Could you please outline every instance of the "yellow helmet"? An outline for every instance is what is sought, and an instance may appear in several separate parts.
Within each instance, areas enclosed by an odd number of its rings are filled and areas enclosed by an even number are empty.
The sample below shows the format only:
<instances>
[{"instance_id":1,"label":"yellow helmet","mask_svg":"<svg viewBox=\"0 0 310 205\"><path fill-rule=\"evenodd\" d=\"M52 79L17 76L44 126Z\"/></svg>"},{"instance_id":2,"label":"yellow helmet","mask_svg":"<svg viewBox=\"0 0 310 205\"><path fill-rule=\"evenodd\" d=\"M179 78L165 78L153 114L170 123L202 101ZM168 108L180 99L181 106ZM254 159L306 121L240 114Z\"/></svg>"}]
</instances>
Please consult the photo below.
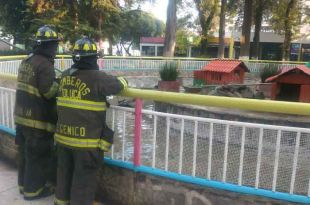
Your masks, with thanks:
<instances>
[{"instance_id":1,"label":"yellow helmet","mask_svg":"<svg viewBox=\"0 0 310 205\"><path fill-rule=\"evenodd\" d=\"M87 37L83 37L75 42L73 49L73 57L77 58L85 56L98 56L97 47L95 43L90 39Z\"/></svg>"},{"instance_id":2,"label":"yellow helmet","mask_svg":"<svg viewBox=\"0 0 310 205\"><path fill-rule=\"evenodd\" d=\"M39 44L42 42L60 41L61 40L60 35L60 34L55 31L50 27L52 26L45 25L41 27L37 30L34 40Z\"/></svg>"}]
</instances>

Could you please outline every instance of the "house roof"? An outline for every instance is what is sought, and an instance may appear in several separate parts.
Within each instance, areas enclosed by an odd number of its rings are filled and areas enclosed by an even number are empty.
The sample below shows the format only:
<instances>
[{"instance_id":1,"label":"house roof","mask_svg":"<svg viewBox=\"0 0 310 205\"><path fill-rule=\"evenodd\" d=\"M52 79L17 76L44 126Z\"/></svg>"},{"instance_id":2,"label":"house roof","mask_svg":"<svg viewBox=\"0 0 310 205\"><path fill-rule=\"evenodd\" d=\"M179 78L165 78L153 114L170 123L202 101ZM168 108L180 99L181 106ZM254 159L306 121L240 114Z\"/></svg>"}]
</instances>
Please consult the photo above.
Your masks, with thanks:
<instances>
[{"instance_id":1,"label":"house roof","mask_svg":"<svg viewBox=\"0 0 310 205\"><path fill-rule=\"evenodd\" d=\"M165 38L163 37L141 37L140 39L140 43L156 44L164 44Z\"/></svg>"},{"instance_id":2,"label":"house roof","mask_svg":"<svg viewBox=\"0 0 310 205\"><path fill-rule=\"evenodd\" d=\"M266 82L271 82L284 75L292 72L295 71L299 70L300 71L306 75L310 76L310 68L306 67L308 66L302 65L298 65L298 66L290 68L286 67L281 68L281 73L278 74L274 76L272 76L266 79Z\"/></svg>"},{"instance_id":3,"label":"house roof","mask_svg":"<svg viewBox=\"0 0 310 205\"><path fill-rule=\"evenodd\" d=\"M237 67L241 67L242 68L247 72L249 72L249 70L245 64L241 61L239 60L221 59L215 59L217 60L212 60L209 64L203 67L203 70L207 71L220 72L229 73L234 71Z\"/></svg>"}]
</instances>

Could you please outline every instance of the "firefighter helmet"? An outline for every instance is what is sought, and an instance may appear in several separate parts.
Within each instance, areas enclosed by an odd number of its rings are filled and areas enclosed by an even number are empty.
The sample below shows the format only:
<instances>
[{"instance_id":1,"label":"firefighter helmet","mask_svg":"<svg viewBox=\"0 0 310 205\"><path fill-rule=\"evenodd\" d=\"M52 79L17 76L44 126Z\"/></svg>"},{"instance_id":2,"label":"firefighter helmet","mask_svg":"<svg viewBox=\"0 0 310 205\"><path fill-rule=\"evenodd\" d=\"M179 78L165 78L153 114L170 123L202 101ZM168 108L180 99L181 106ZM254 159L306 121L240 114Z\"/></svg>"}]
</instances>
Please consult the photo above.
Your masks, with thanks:
<instances>
[{"instance_id":1,"label":"firefighter helmet","mask_svg":"<svg viewBox=\"0 0 310 205\"><path fill-rule=\"evenodd\" d=\"M45 25L41 27L37 30L34 40L39 44L41 44L41 42L46 42L59 41L61 40L60 35L60 34L55 31L49 25Z\"/></svg>"},{"instance_id":2,"label":"firefighter helmet","mask_svg":"<svg viewBox=\"0 0 310 205\"><path fill-rule=\"evenodd\" d=\"M73 56L75 59L79 59L80 57L91 56L98 56L97 47L95 43L89 38L87 37L83 37L75 42L73 49Z\"/></svg>"}]
</instances>

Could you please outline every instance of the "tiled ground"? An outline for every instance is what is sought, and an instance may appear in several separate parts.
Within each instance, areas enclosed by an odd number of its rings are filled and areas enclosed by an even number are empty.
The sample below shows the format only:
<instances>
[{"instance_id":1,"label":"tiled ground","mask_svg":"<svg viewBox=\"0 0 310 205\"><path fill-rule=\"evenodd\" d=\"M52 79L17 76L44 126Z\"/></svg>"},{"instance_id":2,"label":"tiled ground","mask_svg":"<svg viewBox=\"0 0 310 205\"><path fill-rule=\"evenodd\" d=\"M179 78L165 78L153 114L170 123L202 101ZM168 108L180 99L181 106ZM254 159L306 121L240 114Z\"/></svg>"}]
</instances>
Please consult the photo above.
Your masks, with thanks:
<instances>
[{"instance_id":1,"label":"tiled ground","mask_svg":"<svg viewBox=\"0 0 310 205\"><path fill-rule=\"evenodd\" d=\"M53 205L53 202L54 196L51 196L43 199L32 201L25 201L22 196L23 195L19 194L17 183L17 172L16 168L12 167L6 163L1 160L0 161L0 205ZM92 205L108 205L96 202Z\"/></svg>"},{"instance_id":2,"label":"tiled ground","mask_svg":"<svg viewBox=\"0 0 310 205\"><path fill-rule=\"evenodd\" d=\"M22 196L22 195L19 194L17 183L17 170L13 167L10 166L4 162L0 160L0 205L53 205L53 196L39 200L29 202L24 200Z\"/></svg>"}]
</instances>

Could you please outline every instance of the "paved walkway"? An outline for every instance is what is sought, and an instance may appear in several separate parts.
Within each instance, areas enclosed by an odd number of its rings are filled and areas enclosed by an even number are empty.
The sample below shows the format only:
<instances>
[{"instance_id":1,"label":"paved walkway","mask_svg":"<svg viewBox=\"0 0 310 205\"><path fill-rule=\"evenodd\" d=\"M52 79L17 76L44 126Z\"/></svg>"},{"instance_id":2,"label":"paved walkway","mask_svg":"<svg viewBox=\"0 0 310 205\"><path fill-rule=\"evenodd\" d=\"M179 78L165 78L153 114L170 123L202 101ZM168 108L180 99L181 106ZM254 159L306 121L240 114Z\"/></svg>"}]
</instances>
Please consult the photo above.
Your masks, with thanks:
<instances>
[{"instance_id":1,"label":"paved walkway","mask_svg":"<svg viewBox=\"0 0 310 205\"><path fill-rule=\"evenodd\" d=\"M22 196L19 192L17 184L17 170L13 167L12 167L0 160L0 205L53 205L53 196L46 198L34 201L25 201Z\"/></svg>"},{"instance_id":2,"label":"paved walkway","mask_svg":"<svg viewBox=\"0 0 310 205\"><path fill-rule=\"evenodd\" d=\"M0 205L53 205L54 196L51 196L46 198L33 201L25 201L22 196L19 192L17 184L17 169L0 160ZM93 205L108 205L107 203L103 204L95 201Z\"/></svg>"}]
</instances>

